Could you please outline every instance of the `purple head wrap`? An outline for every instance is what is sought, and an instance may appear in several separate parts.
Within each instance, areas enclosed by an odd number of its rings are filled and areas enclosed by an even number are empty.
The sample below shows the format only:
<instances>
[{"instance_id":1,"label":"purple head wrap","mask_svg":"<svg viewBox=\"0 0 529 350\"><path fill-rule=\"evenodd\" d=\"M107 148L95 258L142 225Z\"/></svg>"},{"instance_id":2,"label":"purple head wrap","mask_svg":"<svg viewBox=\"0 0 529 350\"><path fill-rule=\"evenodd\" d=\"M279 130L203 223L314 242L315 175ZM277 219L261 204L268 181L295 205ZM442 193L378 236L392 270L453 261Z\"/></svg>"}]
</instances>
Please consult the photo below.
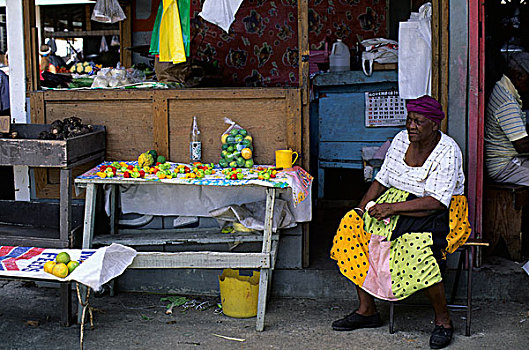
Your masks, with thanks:
<instances>
[{"instance_id":1,"label":"purple head wrap","mask_svg":"<svg viewBox=\"0 0 529 350\"><path fill-rule=\"evenodd\" d=\"M445 116L441 106L439 102L435 99L427 95L425 95L416 99L408 100L406 102L406 107L408 112L414 112L422 115L438 124L443 120Z\"/></svg>"}]
</instances>

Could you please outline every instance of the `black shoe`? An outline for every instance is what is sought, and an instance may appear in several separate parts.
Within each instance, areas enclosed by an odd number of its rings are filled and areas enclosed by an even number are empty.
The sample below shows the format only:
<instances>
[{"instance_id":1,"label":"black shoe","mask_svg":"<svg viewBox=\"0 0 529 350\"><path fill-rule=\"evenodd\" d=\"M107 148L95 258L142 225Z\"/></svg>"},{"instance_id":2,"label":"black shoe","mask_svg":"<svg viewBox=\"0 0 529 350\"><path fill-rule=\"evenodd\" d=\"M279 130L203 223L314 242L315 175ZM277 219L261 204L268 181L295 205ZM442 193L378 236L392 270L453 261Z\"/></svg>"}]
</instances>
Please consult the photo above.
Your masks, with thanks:
<instances>
[{"instance_id":1,"label":"black shoe","mask_svg":"<svg viewBox=\"0 0 529 350\"><path fill-rule=\"evenodd\" d=\"M450 344L453 334L454 328L446 328L441 325L436 325L431 335L430 340L430 349L440 349L444 348Z\"/></svg>"},{"instance_id":2,"label":"black shoe","mask_svg":"<svg viewBox=\"0 0 529 350\"><path fill-rule=\"evenodd\" d=\"M357 309L350 314L341 319L334 321L332 325L333 330L338 331L351 331L356 329L365 328L374 328L382 326L382 321L378 312L376 314L369 316L364 316L356 313Z\"/></svg>"}]
</instances>

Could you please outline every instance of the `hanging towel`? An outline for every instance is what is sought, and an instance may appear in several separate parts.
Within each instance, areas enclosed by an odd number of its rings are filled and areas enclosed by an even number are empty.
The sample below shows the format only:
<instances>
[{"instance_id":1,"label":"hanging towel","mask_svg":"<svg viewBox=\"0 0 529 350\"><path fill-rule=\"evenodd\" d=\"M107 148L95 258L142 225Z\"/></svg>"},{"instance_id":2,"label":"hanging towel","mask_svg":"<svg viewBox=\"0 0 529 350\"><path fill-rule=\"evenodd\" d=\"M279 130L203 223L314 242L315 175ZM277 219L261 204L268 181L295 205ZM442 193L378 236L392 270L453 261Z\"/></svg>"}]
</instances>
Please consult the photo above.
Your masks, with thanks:
<instances>
[{"instance_id":1,"label":"hanging towel","mask_svg":"<svg viewBox=\"0 0 529 350\"><path fill-rule=\"evenodd\" d=\"M221 28L226 32L228 32L231 25L235 19L235 15L239 8L243 0L205 0L203 6L202 10L199 14L203 19L209 22L217 25Z\"/></svg>"},{"instance_id":2,"label":"hanging towel","mask_svg":"<svg viewBox=\"0 0 529 350\"><path fill-rule=\"evenodd\" d=\"M190 56L190 0L178 0L178 6L180 18L182 33L184 44L186 54L186 58Z\"/></svg>"},{"instance_id":3,"label":"hanging towel","mask_svg":"<svg viewBox=\"0 0 529 350\"><path fill-rule=\"evenodd\" d=\"M153 28L152 33L149 53L152 55L159 55L160 33L160 26L163 13L163 1L161 1L159 5L158 10Z\"/></svg>"},{"instance_id":4,"label":"hanging towel","mask_svg":"<svg viewBox=\"0 0 529 350\"><path fill-rule=\"evenodd\" d=\"M175 64L181 63L186 61L186 58L179 13L178 8L177 0L163 0L163 12L160 27L160 62L171 62Z\"/></svg>"}]
</instances>

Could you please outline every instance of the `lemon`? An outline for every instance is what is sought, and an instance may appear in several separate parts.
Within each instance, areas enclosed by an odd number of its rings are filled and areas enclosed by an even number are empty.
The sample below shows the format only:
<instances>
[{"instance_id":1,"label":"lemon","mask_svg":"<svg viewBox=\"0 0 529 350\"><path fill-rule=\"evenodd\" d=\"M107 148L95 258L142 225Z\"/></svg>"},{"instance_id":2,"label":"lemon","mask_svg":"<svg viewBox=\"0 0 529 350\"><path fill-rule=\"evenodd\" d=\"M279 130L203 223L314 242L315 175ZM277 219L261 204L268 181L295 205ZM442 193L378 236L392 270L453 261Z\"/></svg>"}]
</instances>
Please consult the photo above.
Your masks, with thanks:
<instances>
[{"instance_id":1,"label":"lemon","mask_svg":"<svg viewBox=\"0 0 529 350\"><path fill-rule=\"evenodd\" d=\"M62 252L57 255L55 260L57 263L61 263L66 264L71 260L69 254L66 252Z\"/></svg>"},{"instance_id":2,"label":"lemon","mask_svg":"<svg viewBox=\"0 0 529 350\"><path fill-rule=\"evenodd\" d=\"M67 265L63 263L58 263L53 267L52 274L55 275L55 276L60 278L64 278L68 275L69 271Z\"/></svg>"},{"instance_id":3,"label":"lemon","mask_svg":"<svg viewBox=\"0 0 529 350\"><path fill-rule=\"evenodd\" d=\"M67 265L69 272L70 273L74 271L79 265L79 262L75 261L71 260L73 261L69 261Z\"/></svg>"},{"instance_id":4,"label":"lemon","mask_svg":"<svg viewBox=\"0 0 529 350\"><path fill-rule=\"evenodd\" d=\"M45 263L43 267L44 272L49 273L51 274L54 266L56 265L56 262L54 261L49 261Z\"/></svg>"}]
</instances>

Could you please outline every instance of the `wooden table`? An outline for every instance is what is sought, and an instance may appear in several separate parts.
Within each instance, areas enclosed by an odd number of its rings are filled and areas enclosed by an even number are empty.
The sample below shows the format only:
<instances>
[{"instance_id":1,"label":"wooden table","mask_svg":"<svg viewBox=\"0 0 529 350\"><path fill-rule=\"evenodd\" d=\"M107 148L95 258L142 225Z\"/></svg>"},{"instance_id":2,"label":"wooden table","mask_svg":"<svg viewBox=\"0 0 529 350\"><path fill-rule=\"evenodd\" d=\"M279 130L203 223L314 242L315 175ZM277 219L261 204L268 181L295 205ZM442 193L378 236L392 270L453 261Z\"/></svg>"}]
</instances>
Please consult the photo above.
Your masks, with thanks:
<instances>
[{"instance_id":1,"label":"wooden table","mask_svg":"<svg viewBox=\"0 0 529 350\"><path fill-rule=\"evenodd\" d=\"M279 238L277 234L273 234L272 229L274 207L276 197L286 188L274 187L273 181L266 185L263 181L261 184L247 184L243 186L261 186L266 188L266 206L264 229L263 235L253 233L245 234L220 234L219 230L205 229L193 230L186 232L181 229L162 230L159 234L152 234L153 244L177 244L182 242L201 243L211 243L262 242L261 252L246 252L242 253L232 252L198 251L194 252L139 252L129 268L138 269L147 269L160 268L164 269L183 268L225 268L260 269L260 278L256 330L261 332L264 328L264 320L268 293L271 283L271 278L275 263ZM198 186L184 180L169 181L165 182L139 179L109 178L82 178L78 177L75 181L76 186L86 188L86 196L83 239L83 248L90 248L94 242L105 244L112 242L126 244L132 239L130 229L121 233L116 228L116 206L115 195L118 185L156 186L162 184L170 184L181 188L181 186ZM94 224L97 195L97 186L111 185L111 229L114 234L94 238ZM236 186L222 186L229 197L230 188ZM150 238L135 236L145 244ZM211 181L206 186L216 186Z\"/></svg>"}]
</instances>

